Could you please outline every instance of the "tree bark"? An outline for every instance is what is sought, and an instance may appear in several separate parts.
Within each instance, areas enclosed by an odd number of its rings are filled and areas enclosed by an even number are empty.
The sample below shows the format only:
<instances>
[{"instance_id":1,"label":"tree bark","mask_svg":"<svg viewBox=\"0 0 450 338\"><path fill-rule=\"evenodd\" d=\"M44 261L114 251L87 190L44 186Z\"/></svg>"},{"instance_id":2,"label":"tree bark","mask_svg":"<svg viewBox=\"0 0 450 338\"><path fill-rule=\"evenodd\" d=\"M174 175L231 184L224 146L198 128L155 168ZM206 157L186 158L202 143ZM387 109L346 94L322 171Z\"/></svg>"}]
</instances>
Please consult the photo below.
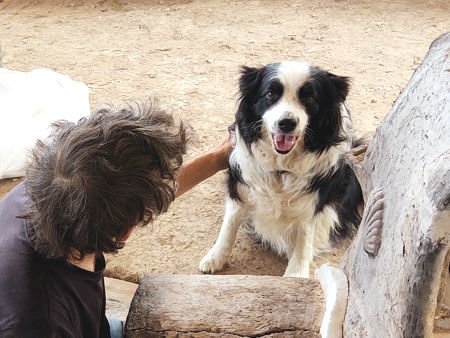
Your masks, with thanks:
<instances>
[{"instance_id":1,"label":"tree bark","mask_svg":"<svg viewBox=\"0 0 450 338\"><path fill-rule=\"evenodd\" d=\"M324 310L324 303L321 286L317 281L306 279L263 276L223 275L171 275L149 274L140 284L132 302L125 329L126 337L209 337L213 336L224 337L320 337L319 332Z\"/></svg>"},{"instance_id":2,"label":"tree bark","mask_svg":"<svg viewBox=\"0 0 450 338\"><path fill-rule=\"evenodd\" d=\"M450 305L448 289L450 221L450 32L437 39L386 117L379 126L367 150L362 164L353 163L353 167L361 183L366 204L362 222L357 235L342 261L340 267L347 275L349 282L349 296L344 325L344 337L432 337L434 324L438 327L446 320L446 306Z\"/></svg>"}]
</instances>

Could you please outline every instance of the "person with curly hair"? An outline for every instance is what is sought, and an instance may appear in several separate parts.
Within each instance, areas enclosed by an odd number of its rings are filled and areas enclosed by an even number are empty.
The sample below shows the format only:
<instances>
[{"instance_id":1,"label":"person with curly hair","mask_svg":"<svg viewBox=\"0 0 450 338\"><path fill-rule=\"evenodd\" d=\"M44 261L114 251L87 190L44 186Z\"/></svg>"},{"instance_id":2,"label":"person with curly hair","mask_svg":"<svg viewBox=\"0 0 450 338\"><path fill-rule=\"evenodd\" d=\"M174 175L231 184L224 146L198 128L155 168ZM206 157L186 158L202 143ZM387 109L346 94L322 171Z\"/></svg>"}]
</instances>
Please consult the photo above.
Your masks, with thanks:
<instances>
[{"instance_id":1,"label":"person with curly hair","mask_svg":"<svg viewBox=\"0 0 450 338\"><path fill-rule=\"evenodd\" d=\"M105 265L104 253L115 253L124 246L126 240L136 226L147 224L160 214L166 211L176 197L217 172L228 167L228 154L231 148L229 137L215 149L182 165L187 143L186 128L182 122L176 123L172 116L159 108L153 101L144 105L117 110L102 109L75 123L60 121L54 123L50 138L38 142L32 151L24 182L11 191L0 203L0 337L110 337L114 324L110 327L105 314L105 292L103 276Z\"/></svg>"}]
</instances>

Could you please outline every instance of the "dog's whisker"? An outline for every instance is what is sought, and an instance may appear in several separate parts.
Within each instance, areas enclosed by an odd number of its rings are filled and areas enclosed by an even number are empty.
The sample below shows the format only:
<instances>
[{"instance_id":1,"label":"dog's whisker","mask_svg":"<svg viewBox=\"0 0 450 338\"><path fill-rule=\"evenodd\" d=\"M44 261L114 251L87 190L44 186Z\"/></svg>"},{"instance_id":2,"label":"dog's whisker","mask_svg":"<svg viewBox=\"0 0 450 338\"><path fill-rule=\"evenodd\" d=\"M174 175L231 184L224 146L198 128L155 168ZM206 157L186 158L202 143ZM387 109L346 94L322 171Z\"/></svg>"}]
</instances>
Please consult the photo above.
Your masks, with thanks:
<instances>
[{"instance_id":1,"label":"dog's whisker","mask_svg":"<svg viewBox=\"0 0 450 338\"><path fill-rule=\"evenodd\" d=\"M261 120L262 121L257 121L253 123L250 125L250 129L251 131L255 131L260 128L261 128L262 124L263 126L263 121Z\"/></svg>"},{"instance_id":2,"label":"dog's whisker","mask_svg":"<svg viewBox=\"0 0 450 338\"><path fill-rule=\"evenodd\" d=\"M305 130L305 138L312 143L316 140L314 140L314 135L312 130L308 127L306 127Z\"/></svg>"}]
</instances>

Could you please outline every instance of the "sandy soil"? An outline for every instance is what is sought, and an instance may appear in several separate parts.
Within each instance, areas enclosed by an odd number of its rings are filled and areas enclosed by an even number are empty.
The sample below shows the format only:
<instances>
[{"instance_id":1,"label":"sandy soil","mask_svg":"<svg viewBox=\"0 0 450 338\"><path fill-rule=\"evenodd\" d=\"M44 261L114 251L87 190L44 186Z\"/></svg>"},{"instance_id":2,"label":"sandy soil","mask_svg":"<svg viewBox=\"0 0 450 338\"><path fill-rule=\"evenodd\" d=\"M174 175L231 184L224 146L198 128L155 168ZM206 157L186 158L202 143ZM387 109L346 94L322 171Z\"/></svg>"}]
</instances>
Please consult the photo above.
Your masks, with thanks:
<instances>
[{"instance_id":1,"label":"sandy soil","mask_svg":"<svg viewBox=\"0 0 450 338\"><path fill-rule=\"evenodd\" d=\"M369 0L365 1L175 1L142 1L122 0L60 1L0 0L0 36L3 53L3 63L6 68L26 71L39 67L47 67L86 83L90 89L93 110L106 102L115 104L135 100L141 100L151 94L158 96L162 103L193 126L193 138L187 159L213 147L225 133L226 127L232 123L236 105L237 82L240 65L260 65L287 59L304 60L340 75L351 76L353 85L348 102L359 135L371 135L426 53L431 42L442 33L450 30L450 9L448 0L410 1ZM199 260L214 243L221 224L225 191L224 176L221 172L178 199L167 213L151 226L137 230L119 255L108 255L108 275L136 282L148 272L197 274ZM251 242L245 233L239 232L226 274L258 274L281 275L287 263ZM337 263L342 251L317 259L317 265L327 260ZM0 193L4 193L18 182L0 181Z\"/></svg>"}]
</instances>

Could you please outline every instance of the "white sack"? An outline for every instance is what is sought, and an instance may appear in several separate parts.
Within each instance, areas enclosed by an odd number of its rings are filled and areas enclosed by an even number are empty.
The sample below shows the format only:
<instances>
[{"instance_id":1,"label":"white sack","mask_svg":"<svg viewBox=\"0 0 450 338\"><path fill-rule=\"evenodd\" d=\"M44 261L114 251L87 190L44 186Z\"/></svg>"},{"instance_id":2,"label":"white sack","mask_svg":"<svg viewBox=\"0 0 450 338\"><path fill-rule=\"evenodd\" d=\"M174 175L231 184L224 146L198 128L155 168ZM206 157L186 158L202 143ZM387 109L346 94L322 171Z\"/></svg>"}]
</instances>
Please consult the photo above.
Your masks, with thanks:
<instances>
[{"instance_id":1,"label":"white sack","mask_svg":"<svg viewBox=\"0 0 450 338\"><path fill-rule=\"evenodd\" d=\"M90 113L89 98L89 89L84 83L75 81L66 76L47 69L36 69L27 73L0 68L0 178L24 176L24 166L28 152L33 146L38 138L43 139L47 137L50 131L49 126L51 122L62 119L75 122Z\"/></svg>"}]
</instances>

